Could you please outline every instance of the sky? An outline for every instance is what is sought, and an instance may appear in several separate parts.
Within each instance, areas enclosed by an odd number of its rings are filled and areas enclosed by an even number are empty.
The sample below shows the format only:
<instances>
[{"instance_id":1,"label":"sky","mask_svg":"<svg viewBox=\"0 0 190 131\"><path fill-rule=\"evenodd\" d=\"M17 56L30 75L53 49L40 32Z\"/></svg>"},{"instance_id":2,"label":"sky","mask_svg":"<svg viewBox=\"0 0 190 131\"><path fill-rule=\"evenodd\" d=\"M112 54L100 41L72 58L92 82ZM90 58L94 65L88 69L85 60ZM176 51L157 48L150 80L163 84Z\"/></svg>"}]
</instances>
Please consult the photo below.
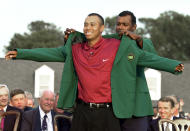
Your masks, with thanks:
<instances>
[{"instance_id":1,"label":"sky","mask_svg":"<svg viewBox=\"0 0 190 131\"><path fill-rule=\"evenodd\" d=\"M86 17L89 13L98 13L104 17L111 17L117 15L122 11L127 10L132 11L138 19L143 17L148 18L156 18L163 12L172 10L185 15L190 15L190 0L1 0L0 3L0 58L3 58L5 54L3 50L5 45L6 47L15 33L23 34L28 31L27 27L31 22L39 20L44 20L42 21L52 23L54 24L63 31L67 28L73 28L79 31L82 31L84 21ZM142 26L137 20L137 25Z\"/></svg>"}]
</instances>

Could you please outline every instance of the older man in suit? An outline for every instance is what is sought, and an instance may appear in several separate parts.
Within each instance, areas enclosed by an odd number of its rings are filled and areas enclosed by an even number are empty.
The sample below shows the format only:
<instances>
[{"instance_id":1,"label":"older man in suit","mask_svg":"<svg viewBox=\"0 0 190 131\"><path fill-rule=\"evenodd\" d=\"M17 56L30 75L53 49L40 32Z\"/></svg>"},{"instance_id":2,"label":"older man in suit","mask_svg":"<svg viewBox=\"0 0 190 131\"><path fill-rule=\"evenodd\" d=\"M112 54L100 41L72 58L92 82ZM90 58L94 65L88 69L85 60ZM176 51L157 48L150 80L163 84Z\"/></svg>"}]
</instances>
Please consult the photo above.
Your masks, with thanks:
<instances>
[{"instance_id":1,"label":"older man in suit","mask_svg":"<svg viewBox=\"0 0 190 131\"><path fill-rule=\"evenodd\" d=\"M22 121L21 130L22 131L52 131L54 130L54 126L53 119L55 114L54 113L52 109L54 109L53 108L55 97L53 92L49 90L44 90L40 98L39 99L39 106L36 108L32 110L24 112Z\"/></svg>"},{"instance_id":2,"label":"older man in suit","mask_svg":"<svg viewBox=\"0 0 190 131\"><path fill-rule=\"evenodd\" d=\"M15 111L20 113L20 117L22 115L22 111L20 109L13 107L9 105L8 106L9 98L9 90L7 86L8 85L0 84L0 109L2 112ZM2 119L1 122L1 129L4 131L13 131L16 119L16 115L8 115ZM20 131L20 128L21 122L19 122L18 125L17 131Z\"/></svg>"}]
</instances>

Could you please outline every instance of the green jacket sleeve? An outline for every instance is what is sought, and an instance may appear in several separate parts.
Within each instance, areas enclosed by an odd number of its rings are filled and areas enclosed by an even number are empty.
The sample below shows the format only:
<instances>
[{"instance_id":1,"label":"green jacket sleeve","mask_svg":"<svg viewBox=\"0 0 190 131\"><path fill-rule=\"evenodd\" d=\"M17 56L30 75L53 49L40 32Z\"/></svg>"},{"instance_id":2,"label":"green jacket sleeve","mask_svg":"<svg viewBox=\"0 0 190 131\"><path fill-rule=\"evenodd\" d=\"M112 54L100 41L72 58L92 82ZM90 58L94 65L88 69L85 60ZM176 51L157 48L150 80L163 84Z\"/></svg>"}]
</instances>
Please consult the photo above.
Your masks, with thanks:
<instances>
[{"instance_id":1,"label":"green jacket sleeve","mask_svg":"<svg viewBox=\"0 0 190 131\"><path fill-rule=\"evenodd\" d=\"M143 38L143 50L156 54L157 54L157 53L151 40L149 39Z\"/></svg>"},{"instance_id":2,"label":"green jacket sleeve","mask_svg":"<svg viewBox=\"0 0 190 131\"><path fill-rule=\"evenodd\" d=\"M66 55L64 46L56 48L43 48L27 49L17 49L17 55L16 59L20 59L31 60L41 62L64 62L65 60Z\"/></svg>"},{"instance_id":3,"label":"green jacket sleeve","mask_svg":"<svg viewBox=\"0 0 190 131\"><path fill-rule=\"evenodd\" d=\"M157 55L146 51L140 50L137 47L137 49L139 52L140 53L138 61L138 65L151 68L155 69L169 72L175 74L179 74L179 72L176 72L175 69L178 65L182 63L182 62L176 60L170 59L163 57Z\"/></svg>"}]
</instances>

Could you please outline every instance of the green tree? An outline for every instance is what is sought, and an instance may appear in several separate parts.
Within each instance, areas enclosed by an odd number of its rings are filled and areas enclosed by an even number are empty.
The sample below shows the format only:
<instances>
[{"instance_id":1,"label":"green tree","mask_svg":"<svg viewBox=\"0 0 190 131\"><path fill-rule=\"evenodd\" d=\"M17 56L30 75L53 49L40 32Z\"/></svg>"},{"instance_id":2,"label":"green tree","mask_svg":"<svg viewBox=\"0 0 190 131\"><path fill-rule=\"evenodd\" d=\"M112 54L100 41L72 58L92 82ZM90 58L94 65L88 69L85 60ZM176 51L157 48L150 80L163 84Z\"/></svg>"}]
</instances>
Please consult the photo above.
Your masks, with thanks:
<instances>
[{"instance_id":1,"label":"green tree","mask_svg":"<svg viewBox=\"0 0 190 131\"><path fill-rule=\"evenodd\" d=\"M105 22L105 33L108 34L116 33L115 29L116 25L116 22L117 16L112 16L114 17L106 17Z\"/></svg>"},{"instance_id":2,"label":"green tree","mask_svg":"<svg viewBox=\"0 0 190 131\"><path fill-rule=\"evenodd\" d=\"M157 51L161 56L164 56L170 58L182 60L189 60L190 56L190 43L189 45L190 37L190 16L177 13L177 12L172 11L168 11L163 13L156 19L150 18L140 18L139 21L143 23L146 27L144 29L138 30L145 36L149 36L151 40L152 40Z\"/></svg>"},{"instance_id":3,"label":"green tree","mask_svg":"<svg viewBox=\"0 0 190 131\"><path fill-rule=\"evenodd\" d=\"M44 22L45 21L34 21L36 22L31 22L28 26L29 33L19 34L20 33L15 33L9 44L6 48L6 51L11 50L17 48L29 49L34 48L44 48L44 47L48 48L53 47L57 47L64 44L64 35L60 29L58 28L53 24Z\"/></svg>"}]
</instances>

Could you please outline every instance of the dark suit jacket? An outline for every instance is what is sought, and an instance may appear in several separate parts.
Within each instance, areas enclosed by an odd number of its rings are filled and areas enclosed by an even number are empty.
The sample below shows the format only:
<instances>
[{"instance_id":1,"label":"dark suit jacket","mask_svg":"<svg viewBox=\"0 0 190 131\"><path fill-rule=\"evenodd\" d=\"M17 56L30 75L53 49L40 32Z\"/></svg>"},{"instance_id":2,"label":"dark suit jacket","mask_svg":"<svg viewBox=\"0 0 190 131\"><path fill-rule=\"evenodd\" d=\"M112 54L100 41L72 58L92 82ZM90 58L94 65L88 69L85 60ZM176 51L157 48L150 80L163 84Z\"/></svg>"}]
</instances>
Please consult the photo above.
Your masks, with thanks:
<instances>
[{"instance_id":1,"label":"dark suit jacket","mask_svg":"<svg viewBox=\"0 0 190 131\"><path fill-rule=\"evenodd\" d=\"M158 123L161 118L157 118L159 119L152 120L150 123L150 127L149 131L159 131L159 127ZM179 117L173 117L173 120L179 119ZM172 131L176 131L175 130L174 126Z\"/></svg>"},{"instance_id":2,"label":"dark suit jacket","mask_svg":"<svg viewBox=\"0 0 190 131\"><path fill-rule=\"evenodd\" d=\"M35 108L31 110L24 112L22 119L21 127L21 131L41 131L41 123L40 116L39 107L38 107L36 108ZM52 118L52 122L53 122L54 114L53 110L52 112L51 110ZM54 124L53 123L53 128L54 128Z\"/></svg>"},{"instance_id":3,"label":"dark suit jacket","mask_svg":"<svg viewBox=\"0 0 190 131\"><path fill-rule=\"evenodd\" d=\"M31 107L26 106L24 109L24 112L27 111L34 109Z\"/></svg>"},{"instance_id":4,"label":"dark suit jacket","mask_svg":"<svg viewBox=\"0 0 190 131\"><path fill-rule=\"evenodd\" d=\"M4 124L4 130L2 131L13 131L14 126L16 118L16 116L14 115L8 115L5 117ZM17 130L18 131L20 131L21 124L22 112L21 110L15 107L9 106L8 104L6 111L6 112L9 111L16 111L20 112L20 117L19 124Z\"/></svg>"}]
</instances>

